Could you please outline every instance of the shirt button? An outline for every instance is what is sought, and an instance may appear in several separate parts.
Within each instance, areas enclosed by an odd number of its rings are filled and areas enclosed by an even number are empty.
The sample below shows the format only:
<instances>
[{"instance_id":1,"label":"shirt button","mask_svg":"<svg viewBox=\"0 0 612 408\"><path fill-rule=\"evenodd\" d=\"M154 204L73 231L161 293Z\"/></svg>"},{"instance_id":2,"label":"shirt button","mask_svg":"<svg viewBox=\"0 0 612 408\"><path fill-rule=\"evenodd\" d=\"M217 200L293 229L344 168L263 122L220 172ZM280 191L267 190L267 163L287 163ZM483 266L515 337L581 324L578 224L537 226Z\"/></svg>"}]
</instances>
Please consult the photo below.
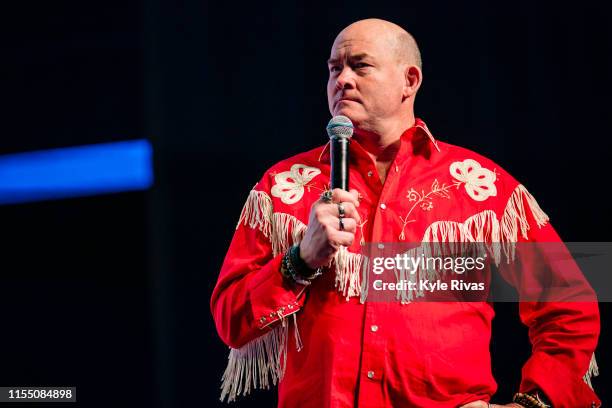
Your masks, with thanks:
<instances>
[{"instance_id":1,"label":"shirt button","mask_svg":"<svg viewBox=\"0 0 612 408\"><path fill-rule=\"evenodd\" d=\"M369 171L368 171L367 175L369 176L367 177L372 177L373 173L371 170Z\"/></svg>"},{"instance_id":2,"label":"shirt button","mask_svg":"<svg viewBox=\"0 0 612 408\"><path fill-rule=\"evenodd\" d=\"M378 330L378 326L376 325L371 325L371 331L373 332L377 332Z\"/></svg>"},{"instance_id":3,"label":"shirt button","mask_svg":"<svg viewBox=\"0 0 612 408\"><path fill-rule=\"evenodd\" d=\"M380 206L380 208L384 210L385 208L386 210L386 205L383 203L381 203Z\"/></svg>"},{"instance_id":4,"label":"shirt button","mask_svg":"<svg viewBox=\"0 0 612 408\"><path fill-rule=\"evenodd\" d=\"M369 371L367 372L367 376L369 379L373 379L374 377L374 371Z\"/></svg>"}]
</instances>

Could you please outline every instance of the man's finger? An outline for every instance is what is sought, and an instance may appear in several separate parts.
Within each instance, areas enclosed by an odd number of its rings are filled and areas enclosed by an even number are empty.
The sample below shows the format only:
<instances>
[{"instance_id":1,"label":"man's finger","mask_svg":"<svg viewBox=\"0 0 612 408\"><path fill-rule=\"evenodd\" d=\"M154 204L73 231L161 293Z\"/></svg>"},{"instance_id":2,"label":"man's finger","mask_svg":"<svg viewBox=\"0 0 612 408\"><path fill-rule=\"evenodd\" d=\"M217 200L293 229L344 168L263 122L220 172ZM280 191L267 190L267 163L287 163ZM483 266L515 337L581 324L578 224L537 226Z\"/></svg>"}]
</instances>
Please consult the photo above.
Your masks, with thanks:
<instances>
[{"instance_id":1,"label":"man's finger","mask_svg":"<svg viewBox=\"0 0 612 408\"><path fill-rule=\"evenodd\" d=\"M358 194L357 196L353 193L338 188L332 189L332 201L336 203L341 202L350 202L357 207L359 206Z\"/></svg>"},{"instance_id":2,"label":"man's finger","mask_svg":"<svg viewBox=\"0 0 612 408\"><path fill-rule=\"evenodd\" d=\"M342 224L343 228L341 228L340 219L336 217L334 221L336 230L349 232L355 234L357 226L357 224L355 220L351 218L343 218L342 220Z\"/></svg>"},{"instance_id":3,"label":"man's finger","mask_svg":"<svg viewBox=\"0 0 612 408\"><path fill-rule=\"evenodd\" d=\"M343 202L341 203L335 204L335 208L333 214L337 216L337 217L341 217L341 212L343 212L343 217L348 218L352 218L356 220L359 224L361 221L360 216L356 209L356 208L352 202Z\"/></svg>"},{"instance_id":4,"label":"man's finger","mask_svg":"<svg viewBox=\"0 0 612 408\"><path fill-rule=\"evenodd\" d=\"M350 232L342 231L336 231L331 234L330 234L329 238L330 242L333 242L339 245L344 245L342 246L350 247L353 243L356 235Z\"/></svg>"},{"instance_id":5,"label":"man's finger","mask_svg":"<svg viewBox=\"0 0 612 408\"><path fill-rule=\"evenodd\" d=\"M360 195L359 192L355 189L350 189L349 191L355 198L359 203L359 199Z\"/></svg>"}]
</instances>

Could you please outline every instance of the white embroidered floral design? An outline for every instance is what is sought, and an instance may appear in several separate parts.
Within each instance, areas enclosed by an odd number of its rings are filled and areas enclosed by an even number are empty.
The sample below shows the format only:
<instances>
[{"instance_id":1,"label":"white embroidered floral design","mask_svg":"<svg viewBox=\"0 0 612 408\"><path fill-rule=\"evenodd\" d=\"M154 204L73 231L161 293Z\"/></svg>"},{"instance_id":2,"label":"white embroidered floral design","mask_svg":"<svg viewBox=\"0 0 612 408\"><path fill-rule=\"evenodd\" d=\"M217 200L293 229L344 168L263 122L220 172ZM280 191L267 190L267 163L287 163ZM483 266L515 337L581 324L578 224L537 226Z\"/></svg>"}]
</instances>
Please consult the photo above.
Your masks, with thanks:
<instances>
[{"instance_id":1,"label":"white embroidered floral design","mask_svg":"<svg viewBox=\"0 0 612 408\"><path fill-rule=\"evenodd\" d=\"M476 161L472 159L467 159L462 162L455 162L450 165L449 170L452 177L465 184L466 191L470 197L476 201L483 201L492 196L498 195L495 183L497 176L495 172L483 167Z\"/></svg>"},{"instance_id":2,"label":"white embroidered floral design","mask_svg":"<svg viewBox=\"0 0 612 408\"><path fill-rule=\"evenodd\" d=\"M288 204L293 204L299 201L302 197L304 193L304 187L315 177L321 173L320 169L300 164L294 164L289 171L282 172L275 175L275 180L276 184L272 187L271 192L273 196L280 198L283 203Z\"/></svg>"},{"instance_id":3,"label":"white embroidered floral design","mask_svg":"<svg viewBox=\"0 0 612 408\"><path fill-rule=\"evenodd\" d=\"M433 203L430 201L425 201L421 203L421 206L422 210L426 211L430 211L433 207Z\"/></svg>"},{"instance_id":4,"label":"white embroidered floral design","mask_svg":"<svg viewBox=\"0 0 612 408\"><path fill-rule=\"evenodd\" d=\"M424 211L431 211L434 207L433 202L433 198L438 197L450 199L451 197L448 191L452 187L460 188L461 182L455 181L452 185L447 185L444 183L440 185L437 179L434 179L431 186L430 191L426 193L423 189L420 193L413 188L408 191L406 198L411 202L415 202L410 209L405 217L399 217L403 224L399 239L401 240L405 240L405 229L407 224L417 220L409 218L417 205Z\"/></svg>"},{"instance_id":5,"label":"white embroidered floral design","mask_svg":"<svg viewBox=\"0 0 612 408\"><path fill-rule=\"evenodd\" d=\"M361 234L360 245L365 245L365 240L363 230L363 228L367 222L368 221L366 217L361 223L356 226L360 229Z\"/></svg>"}]
</instances>

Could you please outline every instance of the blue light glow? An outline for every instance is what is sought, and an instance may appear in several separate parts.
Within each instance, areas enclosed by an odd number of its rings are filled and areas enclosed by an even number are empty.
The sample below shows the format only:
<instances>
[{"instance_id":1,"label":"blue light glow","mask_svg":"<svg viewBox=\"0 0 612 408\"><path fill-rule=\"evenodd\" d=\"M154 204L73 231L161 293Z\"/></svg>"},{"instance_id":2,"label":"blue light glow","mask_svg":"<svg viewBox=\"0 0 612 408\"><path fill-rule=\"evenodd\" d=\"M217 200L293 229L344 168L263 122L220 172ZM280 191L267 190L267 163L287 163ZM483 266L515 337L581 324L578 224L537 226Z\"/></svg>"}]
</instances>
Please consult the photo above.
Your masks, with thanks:
<instances>
[{"instance_id":1,"label":"blue light glow","mask_svg":"<svg viewBox=\"0 0 612 408\"><path fill-rule=\"evenodd\" d=\"M128 141L30 152L0 156L0 204L4 204L73 197L147 189L153 184L152 157L152 147L146 139Z\"/></svg>"}]
</instances>

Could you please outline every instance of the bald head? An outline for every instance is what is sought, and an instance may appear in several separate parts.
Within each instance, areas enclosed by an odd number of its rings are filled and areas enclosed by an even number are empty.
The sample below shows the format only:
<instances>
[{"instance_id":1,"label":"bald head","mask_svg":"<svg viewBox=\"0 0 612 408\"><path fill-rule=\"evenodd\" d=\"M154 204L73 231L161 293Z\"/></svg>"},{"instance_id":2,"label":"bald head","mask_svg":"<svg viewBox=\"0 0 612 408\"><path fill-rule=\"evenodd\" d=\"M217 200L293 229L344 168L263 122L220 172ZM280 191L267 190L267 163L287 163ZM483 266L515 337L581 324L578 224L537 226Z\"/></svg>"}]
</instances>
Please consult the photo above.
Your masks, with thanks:
<instances>
[{"instance_id":1,"label":"bald head","mask_svg":"<svg viewBox=\"0 0 612 408\"><path fill-rule=\"evenodd\" d=\"M414 122L414 101L422 80L421 60L417 45L413 37L402 28L390 22L378 19L368 19L353 23L340 32L334 41L328 62L329 74L327 92L329 108L332 115L344 115L350 118L358 129L365 130L378 134L391 134L397 136L398 132L405 130L405 126Z\"/></svg>"},{"instance_id":2,"label":"bald head","mask_svg":"<svg viewBox=\"0 0 612 408\"><path fill-rule=\"evenodd\" d=\"M416 42L413 36L397 24L381 19L372 18L358 21L349 25L339 33L335 40L334 44L347 37L360 36L377 39L379 41L384 42L395 55L399 64L404 65L415 65L422 69L422 63L420 51Z\"/></svg>"}]
</instances>

